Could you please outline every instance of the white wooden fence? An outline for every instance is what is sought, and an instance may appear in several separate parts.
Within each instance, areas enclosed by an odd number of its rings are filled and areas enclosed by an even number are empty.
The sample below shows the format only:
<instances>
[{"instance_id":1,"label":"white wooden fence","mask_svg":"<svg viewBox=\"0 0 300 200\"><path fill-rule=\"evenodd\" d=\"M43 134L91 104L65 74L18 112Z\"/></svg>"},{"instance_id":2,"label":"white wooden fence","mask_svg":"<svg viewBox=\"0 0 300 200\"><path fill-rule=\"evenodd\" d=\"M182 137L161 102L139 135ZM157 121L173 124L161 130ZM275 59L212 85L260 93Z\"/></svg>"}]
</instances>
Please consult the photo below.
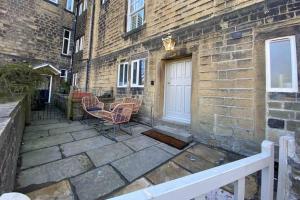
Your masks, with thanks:
<instances>
[{"instance_id":1,"label":"white wooden fence","mask_svg":"<svg viewBox=\"0 0 300 200\"><path fill-rule=\"evenodd\" d=\"M112 200L185 200L189 200L200 196L214 190L231 183L234 183L234 200L244 200L245 190L245 177L257 171L261 171L261 200L273 200L273 188L274 166L274 144L269 141L265 141L261 144L262 149L261 153L233 162L197 173L164 183L130 193L111 199Z\"/></svg>"}]
</instances>

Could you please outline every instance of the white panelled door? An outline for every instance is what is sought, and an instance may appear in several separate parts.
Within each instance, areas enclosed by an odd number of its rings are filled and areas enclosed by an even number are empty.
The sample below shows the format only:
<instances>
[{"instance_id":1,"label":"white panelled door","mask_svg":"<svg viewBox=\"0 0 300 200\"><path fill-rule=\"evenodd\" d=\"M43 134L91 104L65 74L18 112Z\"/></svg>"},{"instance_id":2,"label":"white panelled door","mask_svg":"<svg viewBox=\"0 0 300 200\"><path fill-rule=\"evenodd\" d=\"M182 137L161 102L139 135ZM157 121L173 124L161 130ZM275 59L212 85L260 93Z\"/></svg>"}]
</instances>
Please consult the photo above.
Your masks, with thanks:
<instances>
[{"instance_id":1,"label":"white panelled door","mask_svg":"<svg viewBox=\"0 0 300 200\"><path fill-rule=\"evenodd\" d=\"M186 123L190 123L191 119L191 95L192 65L191 60L183 60L181 61L171 62L166 65L165 88L165 98L164 117L166 120L170 120L175 121Z\"/></svg>"}]
</instances>

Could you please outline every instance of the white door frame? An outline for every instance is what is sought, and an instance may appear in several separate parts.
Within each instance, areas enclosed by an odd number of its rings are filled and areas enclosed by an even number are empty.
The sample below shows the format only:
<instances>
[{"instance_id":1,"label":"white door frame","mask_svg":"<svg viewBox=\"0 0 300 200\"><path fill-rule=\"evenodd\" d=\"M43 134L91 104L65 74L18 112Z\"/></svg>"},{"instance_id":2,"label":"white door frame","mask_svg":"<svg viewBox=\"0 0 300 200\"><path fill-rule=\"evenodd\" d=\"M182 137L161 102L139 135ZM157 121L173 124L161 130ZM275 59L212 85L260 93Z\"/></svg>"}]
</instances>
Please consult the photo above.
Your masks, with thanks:
<instances>
[{"instance_id":1,"label":"white door frame","mask_svg":"<svg viewBox=\"0 0 300 200\"><path fill-rule=\"evenodd\" d=\"M189 122L184 121L180 121L172 120L166 117L166 99L167 77L167 66L173 63L175 63L181 61L191 61L191 93L192 91L192 62L192 58L187 58L183 59L179 59L173 60L166 62L165 66L164 85L164 100L163 104L164 106L163 111L163 115L162 119L166 121L171 121L176 123L189 124L191 123L192 119L191 120L192 114L190 117L190 118ZM192 93L191 95L191 100L192 102ZM190 110L191 108L191 102L190 103ZM193 113L189 113L191 114Z\"/></svg>"},{"instance_id":2,"label":"white door frame","mask_svg":"<svg viewBox=\"0 0 300 200\"><path fill-rule=\"evenodd\" d=\"M52 91L53 77L52 75L42 74L44 76L49 76L50 78L50 83L48 88L49 92L48 99L48 103L51 103L51 97Z\"/></svg>"}]
</instances>

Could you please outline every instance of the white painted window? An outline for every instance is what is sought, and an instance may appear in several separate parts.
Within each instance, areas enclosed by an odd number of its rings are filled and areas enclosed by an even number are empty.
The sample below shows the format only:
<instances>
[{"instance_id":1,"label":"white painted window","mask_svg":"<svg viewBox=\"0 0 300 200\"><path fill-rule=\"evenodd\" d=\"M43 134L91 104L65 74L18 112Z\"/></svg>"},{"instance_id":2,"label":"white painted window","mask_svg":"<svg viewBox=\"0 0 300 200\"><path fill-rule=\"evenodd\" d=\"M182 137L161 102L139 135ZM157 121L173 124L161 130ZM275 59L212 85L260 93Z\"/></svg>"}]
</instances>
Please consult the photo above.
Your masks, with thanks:
<instances>
[{"instance_id":1,"label":"white painted window","mask_svg":"<svg viewBox=\"0 0 300 200\"><path fill-rule=\"evenodd\" d=\"M72 79L72 86L77 86L78 80L78 73L74 73Z\"/></svg>"},{"instance_id":2,"label":"white painted window","mask_svg":"<svg viewBox=\"0 0 300 200\"><path fill-rule=\"evenodd\" d=\"M104 3L108 0L101 0L102 4L106 4Z\"/></svg>"},{"instance_id":3,"label":"white painted window","mask_svg":"<svg viewBox=\"0 0 300 200\"><path fill-rule=\"evenodd\" d=\"M128 79L128 64L127 62L125 63L120 63L120 65L118 67L118 76L117 87L127 87Z\"/></svg>"},{"instance_id":4,"label":"white painted window","mask_svg":"<svg viewBox=\"0 0 300 200\"><path fill-rule=\"evenodd\" d=\"M66 9L72 12L73 12L74 2L74 0L67 0L66 5Z\"/></svg>"},{"instance_id":5,"label":"white painted window","mask_svg":"<svg viewBox=\"0 0 300 200\"><path fill-rule=\"evenodd\" d=\"M81 2L78 7L78 15L79 17L82 13L83 9L83 4Z\"/></svg>"},{"instance_id":6,"label":"white painted window","mask_svg":"<svg viewBox=\"0 0 300 200\"><path fill-rule=\"evenodd\" d=\"M80 45L79 43L79 49L80 51L83 50L84 42L84 37L83 35L80 39L80 43L79 41Z\"/></svg>"},{"instance_id":7,"label":"white painted window","mask_svg":"<svg viewBox=\"0 0 300 200\"><path fill-rule=\"evenodd\" d=\"M128 0L128 8L127 25L127 31L129 31L139 27L143 25L144 21L144 0Z\"/></svg>"},{"instance_id":8,"label":"white painted window","mask_svg":"<svg viewBox=\"0 0 300 200\"><path fill-rule=\"evenodd\" d=\"M65 69L61 69L60 72L60 76L62 79L63 77L65 81L67 81L68 71Z\"/></svg>"},{"instance_id":9,"label":"white painted window","mask_svg":"<svg viewBox=\"0 0 300 200\"><path fill-rule=\"evenodd\" d=\"M131 68L131 87L144 87L145 77L145 59L138 59L140 60L136 60L132 61Z\"/></svg>"},{"instance_id":10,"label":"white painted window","mask_svg":"<svg viewBox=\"0 0 300 200\"><path fill-rule=\"evenodd\" d=\"M266 83L267 91L272 92L298 92L298 79L297 64L296 43L295 36L290 36L286 37L272 39L266 41Z\"/></svg>"},{"instance_id":11,"label":"white painted window","mask_svg":"<svg viewBox=\"0 0 300 200\"><path fill-rule=\"evenodd\" d=\"M88 0L84 0L83 3L83 11L87 10L87 4Z\"/></svg>"},{"instance_id":12,"label":"white painted window","mask_svg":"<svg viewBox=\"0 0 300 200\"><path fill-rule=\"evenodd\" d=\"M79 50L79 41L81 40L77 39L76 41L75 52L76 54Z\"/></svg>"},{"instance_id":13,"label":"white painted window","mask_svg":"<svg viewBox=\"0 0 300 200\"><path fill-rule=\"evenodd\" d=\"M63 39L62 54L65 55L70 55L70 47L71 35L71 31L66 29L64 29L63 35Z\"/></svg>"},{"instance_id":14,"label":"white painted window","mask_svg":"<svg viewBox=\"0 0 300 200\"><path fill-rule=\"evenodd\" d=\"M58 0L48 0L51 2L58 4Z\"/></svg>"}]
</instances>

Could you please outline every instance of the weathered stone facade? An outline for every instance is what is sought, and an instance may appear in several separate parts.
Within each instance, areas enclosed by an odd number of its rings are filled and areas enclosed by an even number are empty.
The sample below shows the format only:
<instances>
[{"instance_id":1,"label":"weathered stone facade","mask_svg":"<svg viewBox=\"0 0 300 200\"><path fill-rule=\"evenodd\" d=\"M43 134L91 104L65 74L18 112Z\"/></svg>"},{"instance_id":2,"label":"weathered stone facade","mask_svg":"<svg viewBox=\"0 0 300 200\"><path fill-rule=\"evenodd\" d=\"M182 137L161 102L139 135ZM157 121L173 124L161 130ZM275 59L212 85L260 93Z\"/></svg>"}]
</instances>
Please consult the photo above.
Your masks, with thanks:
<instances>
[{"instance_id":1,"label":"weathered stone facade","mask_svg":"<svg viewBox=\"0 0 300 200\"><path fill-rule=\"evenodd\" d=\"M126 33L126 17L127 5L126 1L109 0L102 6L100 1L95 1L95 13L93 39L92 65L89 70L88 81L88 87L92 90L98 88L109 90L113 89L116 96L143 94L143 106L140 116L147 122L160 121L164 114L164 74L166 64L171 60L190 58L192 62L192 86L191 109L192 118L190 127L195 139L212 145L219 146L246 155L250 155L259 151L261 141L266 138L278 141L279 134L274 134L267 125L270 117L276 115L269 107L272 101L266 91L264 40L283 36L296 35L298 41L298 29L300 6L296 0L281 2L283 1L187 1L182 2L164 1L145 1L145 22L143 26ZM146 58L145 83L144 88L131 88L130 83L127 88L117 88L117 68L120 62L129 62L141 58ZM175 51L170 52L165 51L162 45L162 39L168 32L176 41ZM285 129L292 132L297 124L297 109L291 107L285 108L293 112L294 118L286 122ZM86 69L81 77L86 77ZM290 132L284 131L284 135ZM284 106L295 106L289 104ZM130 80L130 70L128 74ZM84 88L84 84L79 86Z\"/></svg>"},{"instance_id":2,"label":"weathered stone facade","mask_svg":"<svg viewBox=\"0 0 300 200\"><path fill-rule=\"evenodd\" d=\"M72 25L74 22L74 14L66 10L66 0L59 0L57 4L51 2L46 0L33 0L29 1L25 0L18 1L10 0L2 0L0 4L0 63L4 64L14 62L28 62L34 66L37 65L46 63L51 64L58 69L70 69L71 54L67 56L62 55L63 30L66 29L72 30ZM71 39L71 51L73 44L73 39Z\"/></svg>"},{"instance_id":3,"label":"weathered stone facade","mask_svg":"<svg viewBox=\"0 0 300 200\"><path fill-rule=\"evenodd\" d=\"M22 98L21 100L15 102L0 104L0 155L1 159L0 166L0 194L7 192L13 191L15 184L15 179L17 171L17 164L23 131L25 126L26 106L27 106L26 102L26 98Z\"/></svg>"}]
</instances>

